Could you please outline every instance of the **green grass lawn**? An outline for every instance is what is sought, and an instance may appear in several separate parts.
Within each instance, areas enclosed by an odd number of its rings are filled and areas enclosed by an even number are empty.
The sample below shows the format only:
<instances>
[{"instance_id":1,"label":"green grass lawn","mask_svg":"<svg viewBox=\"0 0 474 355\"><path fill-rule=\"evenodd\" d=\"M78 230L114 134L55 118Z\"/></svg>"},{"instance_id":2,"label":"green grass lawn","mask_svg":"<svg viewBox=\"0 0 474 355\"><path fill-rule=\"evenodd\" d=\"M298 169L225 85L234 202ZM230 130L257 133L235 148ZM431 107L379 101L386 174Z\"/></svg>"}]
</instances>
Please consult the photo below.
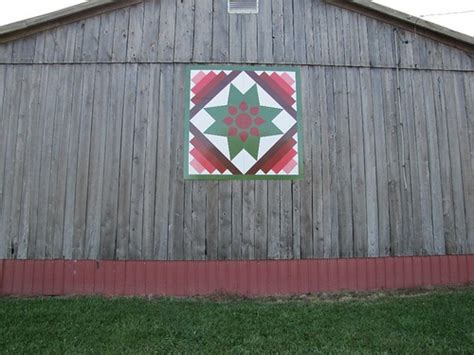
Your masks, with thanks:
<instances>
[{"instance_id":1,"label":"green grass lawn","mask_svg":"<svg viewBox=\"0 0 474 355\"><path fill-rule=\"evenodd\" d=\"M301 300L253 300L225 299L218 301L199 299L83 298L52 298L30 299L0 298L0 353L149 353L153 352L192 353L249 353L368 352L414 352L418 353L449 352L474 353L474 288L454 290L436 291L413 295L371 296L359 298L346 297L324 300L309 297Z\"/></svg>"}]
</instances>

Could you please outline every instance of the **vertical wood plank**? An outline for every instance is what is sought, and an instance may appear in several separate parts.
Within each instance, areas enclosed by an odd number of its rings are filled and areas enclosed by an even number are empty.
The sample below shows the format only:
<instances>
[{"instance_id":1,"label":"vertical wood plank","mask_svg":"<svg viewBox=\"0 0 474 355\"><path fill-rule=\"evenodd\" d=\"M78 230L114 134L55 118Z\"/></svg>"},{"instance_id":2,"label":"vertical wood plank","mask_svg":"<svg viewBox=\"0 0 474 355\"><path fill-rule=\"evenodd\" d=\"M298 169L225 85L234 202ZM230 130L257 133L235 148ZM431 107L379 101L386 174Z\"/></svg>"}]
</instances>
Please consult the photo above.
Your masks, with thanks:
<instances>
[{"instance_id":1,"label":"vertical wood plank","mask_svg":"<svg viewBox=\"0 0 474 355\"><path fill-rule=\"evenodd\" d=\"M405 238L399 241L402 249L410 251L412 255L420 254L421 246L421 210L420 187L418 172L416 147L415 132L415 123L413 109L413 99L412 92L409 85L404 83L409 82L410 78L407 73L401 72L400 75L402 84L400 84L401 104L402 109L399 115L404 118L403 122L403 126L406 144L405 143L405 157L403 163L400 167L400 176L402 180L406 176L408 195L408 200L407 202L409 214L409 221L411 217L412 230L411 238ZM400 145L401 151L404 147ZM387 124L387 132L389 126Z\"/></svg>"},{"instance_id":2,"label":"vertical wood plank","mask_svg":"<svg viewBox=\"0 0 474 355\"><path fill-rule=\"evenodd\" d=\"M228 60L229 56L229 15L227 12L227 2L221 1L213 1L212 25L212 60L219 62L224 62Z\"/></svg>"},{"instance_id":3,"label":"vertical wood plank","mask_svg":"<svg viewBox=\"0 0 474 355\"><path fill-rule=\"evenodd\" d=\"M304 21L300 21L305 15L303 1L293 1L293 8L294 18L293 16L294 29L295 39L294 37L295 47L295 63L306 63L306 41L305 36ZM258 37L259 42L263 35L263 34ZM261 30L259 25L259 31L263 31L263 27ZM287 2L288 0L284 1Z\"/></svg>"},{"instance_id":4,"label":"vertical wood plank","mask_svg":"<svg viewBox=\"0 0 474 355\"><path fill-rule=\"evenodd\" d=\"M229 24L229 58L230 62L241 62L242 58L242 23L244 16L237 14L228 14Z\"/></svg>"},{"instance_id":5,"label":"vertical wood plank","mask_svg":"<svg viewBox=\"0 0 474 355\"><path fill-rule=\"evenodd\" d=\"M280 216L280 195L281 197L280 182L278 181L267 181L268 189L268 224L267 231L268 229L267 246L267 258L272 259L279 259L281 251L280 238L280 225L281 221Z\"/></svg>"},{"instance_id":6,"label":"vertical wood plank","mask_svg":"<svg viewBox=\"0 0 474 355\"><path fill-rule=\"evenodd\" d=\"M324 216L324 221L329 223L326 228L326 223L323 227L325 241L324 252L324 257L338 257L340 253L339 232L338 209L338 198L339 194L338 189L337 137L337 119L335 113L336 109L334 85L334 68L326 68L325 71L326 76L325 80L327 107L327 118L323 114L322 127L323 132L327 124L328 139L327 144L325 135L323 134L323 164L328 167L323 172L323 179L327 178L324 183L323 190L324 195L323 200L330 202L327 204L325 203ZM326 146L327 145L328 152L325 154Z\"/></svg>"},{"instance_id":7,"label":"vertical wood plank","mask_svg":"<svg viewBox=\"0 0 474 355\"><path fill-rule=\"evenodd\" d=\"M12 59L13 42L6 42L8 43L4 43L0 44L0 63L10 63ZM36 43L35 45L35 53L36 51Z\"/></svg>"},{"instance_id":8,"label":"vertical wood plank","mask_svg":"<svg viewBox=\"0 0 474 355\"><path fill-rule=\"evenodd\" d=\"M143 33L140 57L142 61L155 61L157 57L157 50L159 38L160 9L161 1L145 1L144 4L144 14Z\"/></svg>"},{"instance_id":9,"label":"vertical wood plank","mask_svg":"<svg viewBox=\"0 0 474 355\"><path fill-rule=\"evenodd\" d=\"M456 242L457 253L464 253L466 249L467 232L465 211L464 196L462 173L462 166L457 120L452 118L456 113L456 104L452 94L454 90L454 79L451 73L443 75L445 79L443 87L443 92L446 102L446 108L449 116L447 116L447 127L449 147L451 167L452 185L454 208L454 214Z\"/></svg>"},{"instance_id":10,"label":"vertical wood plank","mask_svg":"<svg viewBox=\"0 0 474 355\"><path fill-rule=\"evenodd\" d=\"M283 3L283 11L282 18L283 16L284 42L284 59L285 63L295 63L295 37L294 26L294 1L292 0L291 1L285 0Z\"/></svg>"},{"instance_id":11,"label":"vertical wood plank","mask_svg":"<svg viewBox=\"0 0 474 355\"><path fill-rule=\"evenodd\" d=\"M474 76L467 73L463 75L464 87L464 91L466 104L467 118L470 146L471 162L471 166L473 170L474 175L474 104L473 100L470 100L472 93L474 89ZM474 57L473 59L473 68L474 66Z\"/></svg>"},{"instance_id":12,"label":"vertical wood plank","mask_svg":"<svg viewBox=\"0 0 474 355\"><path fill-rule=\"evenodd\" d=\"M369 52L369 37L367 29L367 22L369 18L363 15L357 14L357 23L359 38L358 36L359 52L360 50L358 65L370 65Z\"/></svg>"},{"instance_id":13,"label":"vertical wood plank","mask_svg":"<svg viewBox=\"0 0 474 355\"><path fill-rule=\"evenodd\" d=\"M82 45L81 57L81 61L86 62L93 62L97 60L99 42L99 38L100 22L101 21L100 17L92 17L85 20L84 25L84 35Z\"/></svg>"},{"instance_id":14,"label":"vertical wood plank","mask_svg":"<svg viewBox=\"0 0 474 355\"><path fill-rule=\"evenodd\" d=\"M443 88L445 84L443 76L440 72L432 72L432 76L434 100L435 104L435 113L437 130L437 134L439 157L439 164L441 183L443 218L443 231L442 229L445 250L448 254L455 253L457 249L456 240L456 233L454 219L453 191L452 188L451 165L448 137L448 118L449 116L447 111Z\"/></svg>"},{"instance_id":15,"label":"vertical wood plank","mask_svg":"<svg viewBox=\"0 0 474 355\"><path fill-rule=\"evenodd\" d=\"M454 73L453 77L454 89L454 97L456 108L455 112L456 116L458 130L460 153L462 168L462 176L464 192L464 199L466 219L467 247L468 252L474 250L474 172L474 168L472 165L472 158L469 139L468 113L466 109L467 104L463 92L464 88L463 81L463 74L459 73ZM472 102L472 92L471 98L467 100Z\"/></svg>"},{"instance_id":16,"label":"vertical wood plank","mask_svg":"<svg viewBox=\"0 0 474 355\"><path fill-rule=\"evenodd\" d=\"M320 48L320 57L317 63L325 63L329 64L331 56L329 46L329 32L327 18L326 10L328 5L322 2L318 2L313 5L313 20L317 19L318 25L312 24L318 34L319 38Z\"/></svg>"},{"instance_id":17,"label":"vertical wood plank","mask_svg":"<svg viewBox=\"0 0 474 355\"><path fill-rule=\"evenodd\" d=\"M360 78L360 69L347 69L348 114L349 118L350 152L351 179L352 191L353 236L354 240L354 255L359 257L363 256L367 256L367 206L365 161L364 139L369 137L364 137L363 122L361 87Z\"/></svg>"},{"instance_id":18,"label":"vertical wood plank","mask_svg":"<svg viewBox=\"0 0 474 355\"><path fill-rule=\"evenodd\" d=\"M119 172L118 203L117 217L116 254L116 259L124 259L128 258L129 241L130 233L130 210L131 188L133 145L133 136L135 116L135 110L137 99L137 91L136 93L137 84L138 66L134 64L125 66L125 92L124 97L120 152Z\"/></svg>"},{"instance_id":19,"label":"vertical wood plank","mask_svg":"<svg viewBox=\"0 0 474 355\"><path fill-rule=\"evenodd\" d=\"M444 231L443 218L441 177L440 172L440 163L438 135L438 130L436 122L435 99L430 73L422 73L422 81L425 100L425 114L427 129L427 137L429 160L431 190L433 237L433 248L432 253L440 255L445 253L445 244L443 232Z\"/></svg>"},{"instance_id":20,"label":"vertical wood plank","mask_svg":"<svg viewBox=\"0 0 474 355\"><path fill-rule=\"evenodd\" d=\"M433 228L431 212L432 210L431 189L430 184L431 175L429 163L427 139L427 133L425 117L425 113L423 108L425 99L423 92L421 73L414 72L412 79L412 86L414 98L415 129L417 152L417 161L419 172L420 189L422 226L423 253L428 255L432 254L434 250L433 235Z\"/></svg>"},{"instance_id":21,"label":"vertical wood plank","mask_svg":"<svg viewBox=\"0 0 474 355\"><path fill-rule=\"evenodd\" d=\"M146 143L149 114L148 110L149 90L151 84L150 65L139 64L138 68L137 81L137 94L135 112L135 124L133 132L133 143L132 164L131 187L130 210L130 235L128 257L132 259L139 259L143 257L142 243L143 233L144 201L145 179L146 153Z\"/></svg>"},{"instance_id":22,"label":"vertical wood plank","mask_svg":"<svg viewBox=\"0 0 474 355\"><path fill-rule=\"evenodd\" d=\"M303 143L306 147L298 154L302 154L304 179L300 181L301 187L300 215L301 221L301 258L311 258L313 255L313 230L312 181L312 166L311 157L312 151L311 147L312 137L312 123L314 119L314 105L311 88L312 83L309 68L305 67L301 72L301 79L302 77L301 88L302 101L304 115L303 116Z\"/></svg>"},{"instance_id":23,"label":"vertical wood plank","mask_svg":"<svg viewBox=\"0 0 474 355\"><path fill-rule=\"evenodd\" d=\"M247 180L243 182L242 189L243 189L242 204L242 240L241 251L243 259L255 259L255 190L255 181ZM208 198L209 200L209 193Z\"/></svg>"},{"instance_id":24,"label":"vertical wood plank","mask_svg":"<svg viewBox=\"0 0 474 355\"><path fill-rule=\"evenodd\" d=\"M305 33L306 55L306 63L315 63L315 34L313 30L313 0L302 0L304 9L304 29Z\"/></svg>"},{"instance_id":25,"label":"vertical wood plank","mask_svg":"<svg viewBox=\"0 0 474 355\"><path fill-rule=\"evenodd\" d=\"M284 61L285 55L285 48L284 41L285 43L284 32L283 4L283 0L271 0L272 22L272 28L273 50L273 63L280 63Z\"/></svg>"},{"instance_id":26,"label":"vertical wood plank","mask_svg":"<svg viewBox=\"0 0 474 355\"><path fill-rule=\"evenodd\" d=\"M184 86L186 69L184 65L175 66L174 77L174 89L173 96L174 98L171 134L173 138L171 144L171 155L172 153L170 184L169 188L170 192L169 225L168 258L174 260L183 258L183 226L184 192L183 169L183 127L184 105L183 100L184 96ZM205 241L205 233L202 234L202 240ZM200 258L204 258L204 254Z\"/></svg>"},{"instance_id":27,"label":"vertical wood plank","mask_svg":"<svg viewBox=\"0 0 474 355\"><path fill-rule=\"evenodd\" d=\"M111 69L109 65L102 65L97 68L96 75L96 85L94 91L94 99L90 142L89 165L89 180L87 186L86 229L86 237L83 257L90 259L96 259L100 257L100 231L102 196L102 191L104 183L104 169L105 141L107 134L107 121L105 118L109 115L110 101L110 71Z\"/></svg>"},{"instance_id":28,"label":"vertical wood plank","mask_svg":"<svg viewBox=\"0 0 474 355\"><path fill-rule=\"evenodd\" d=\"M8 104L11 100L9 96L13 94L13 90L6 90L7 84L12 78L13 70L14 66L2 66L0 68L0 103L1 101L0 110L0 125L5 128L0 131L0 231L4 232L6 228L6 213L5 204L6 202L4 198L5 190L4 182L5 162L7 158L8 127L11 121L8 114ZM6 238L0 238L0 258L5 258L7 254L7 242Z\"/></svg>"},{"instance_id":29,"label":"vertical wood plank","mask_svg":"<svg viewBox=\"0 0 474 355\"><path fill-rule=\"evenodd\" d=\"M211 58L212 48L212 17L213 15L211 10L213 6L213 0L199 0L195 2L194 34L193 53L193 61L198 62L206 62Z\"/></svg>"},{"instance_id":30,"label":"vertical wood plank","mask_svg":"<svg viewBox=\"0 0 474 355\"><path fill-rule=\"evenodd\" d=\"M135 62L141 60L142 47L143 39L144 15L144 3L140 3L130 7L130 14L128 31L127 52L127 57L126 55L127 62Z\"/></svg>"},{"instance_id":31,"label":"vertical wood plank","mask_svg":"<svg viewBox=\"0 0 474 355\"><path fill-rule=\"evenodd\" d=\"M54 52L53 61L55 63L62 63L65 61L66 51L67 49L70 50L73 48L67 48L68 31L67 30L69 26L62 26L60 27L59 27L54 30L55 34ZM70 39L72 36L71 34Z\"/></svg>"},{"instance_id":32,"label":"vertical wood plank","mask_svg":"<svg viewBox=\"0 0 474 355\"><path fill-rule=\"evenodd\" d=\"M64 136L64 130L65 126L63 110L68 99L60 99L61 95L65 93L64 89L59 84L59 78L65 78L65 66L57 67L58 75L58 82L55 83L53 94L56 99L54 113L54 122L52 128L50 158L48 185L48 197L46 201L48 208L46 215L46 227L45 231L46 235L46 258L55 258L57 254L62 248L62 234L58 239L58 234L55 235L54 230L58 221L56 203L58 181L58 157L59 149L61 145L60 141Z\"/></svg>"},{"instance_id":33,"label":"vertical wood plank","mask_svg":"<svg viewBox=\"0 0 474 355\"><path fill-rule=\"evenodd\" d=\"M7 94L5 98L6 108L5 120L4 124L6 128L5 157L3 183L3 194L0 226L2 227L1 232L1 244L2 258L14 258L16 255L16 247L11 232L11 219L15 216L12 209L13 187L15 179L15 158L17 134L19 117L18 116L18 111L21 101L21 97L23 77L23 68L19 67L12 67L7 73L7 82L13 82L20 83L11 90L7 90Z\"/></svg>"},{"instance_id":34,"label":"vertical wood plank","mask_svg":"<svg viewBox=\"0 0 474 355\"><path fill-rule=\"evenodd\" d=\"M333 209L332 210L333 203L331 189L331 184L333 180L332 169L333 162L330 161L331 150L330 145L334 140L334 133L331 129L332 127L329 121L333 119L334 108L332 99L329 99L327 91L330 90L332 95L332 80L329 81L329 86L327 79L328 73L326 68L321 68L315 89L315 93L319 95L319 107L320 135L321 185L319 198L321 209L321 224L319 228L318 252L320 257L329 257L331 252L331 248Z\"/></svg>"},{"instance_id":35,"label":"vertical wood plank","mask_svg":"<svg viewBox=\"0 0 474 355\"><path fill-rule=\"evenodd\" d=\"M77 22L68 26L67 27L67 31L65 40L64 57L62 58L64 62L73 62L74 60L74 55L76 44L76 37L78 29L80 25L79 22ZM112 33L113 31L113 26L112 28L108 30ZM35 57L36 55L36 49L35 51ZM38 46L38 42L37 40L37 44ZM115 19L115 14L114 17Z\"/></svg>"},{"instance_id":36,"label":"vertical wood plank","mask_svg":"<svg viewBox=\"0 0 474 355\"><path fill-rule=\"evenodd\" d=\"M60 93L58 91L59 71L57 67L52 67L49 72L48 79L48 93L44 106L44 110L41 115L45 121L42 134L41 153L41 164L38 188L40 190L38 200L38 226L36 230L36 242L35 246L37 258L50 258L51 254L53 235L48 233L47 224L48 212L49 208L40 208L49 202L50 192L49 193L50 182L51 164L55 114L56 99Z\"/></svg>"},{"instance_id":37,"label":"vertical wood plank","mask_svg":"<svg viewBox=\"0 0 474 355\"><path fill-rule=\"evenodd\" d=\"M176 23L174 58L177 61L182 61L189 62L191 59L193 54L194 26L194 21L195 13L194 15L195 1L193 0L189 0L185 2L177 1L176 18Z\"/></svg>"},{"instance_id":38,"label":"vertical wood plank","mask_svg":"<svg viewBox=\"0 0 474 355\"><path fill-rule=\"evenodd\" d=\"M84 40L85 24L85 20L81 20L83 21L78 22L76 26L75 41L73 57L73 62L80 62L82 55L82 49ZM41 37L38 38L36 47L35 60L39 59L42 61L46 61L45 52L48 47L47 44L47 36L48 32L39 33ZM42 35L44 34L44 38Z\"/></svg>"},{"instance_id":39,"label":"vertical wood plank","mask_svg":"<svg viewBox=\"0 0 474 355\"><path fill-rule=\"evenodd\" d=\"M290 181L281 181L280 184L280 243L279 241L280 249L280 254L281 258L288 259L293 259L294 256L293 251L293 237L292 232L293 228L292 223L292 185Z\"/></svg>"},{"instance_id":40,"label":"vertical wood plank","mask_svg":"<svg viewBox=\"0 0 474 355\"><path fill-rule=\"evenodd\" d=\"M271 63L273 60L272 35L272 16L271 1L263 1L259 3L259 11L257 25L257 32L258 54L258 59L259 63Z\"/></svg>"},{"instance_id":41,"label":"vertical wood plank","mask_svg":"<svg viewBox=\"0 0 474 355\"><path fill-rule=\"evenodd\" d=\"M378 26L379 24L377 20L370 18L366 18L367 28L367 34L368 36L367 41L368 43L369 65L381 65L381 66L385 65L384 61L381 59L382 53L380 48L382 43L384 43L380 41L383 39L383 33L378 32Z\"/></svg>"},{"instance_id":42,"label":"vertical wood plank","mask_svg":"<svg viewBox=\"0 0 474 355\"><path fill-rule=\"evenodd\" d=\"M122 61L126 60L127 52L128 32L130 16L130 9L131 8L128 7L115 11L115 20L113 34L112 56L111 61Z\"/></svg>"},{"instance_id":43,"label":"vertical wood plank","mask_svg":"<svg viewBox=\"0 0 474 355\"><path fill-rule=\"evenodd\" d=\"M219 218L218 241L218 259L231 259L232 235L232 186L230 181L219 181L219 197L218 201L219 209ZM195 185L193 187L193 194L194 190ZM204 182L200 182L201 184Z\"/></svg>"},{"instance_id":44,"label":"vertical wood plank","mask_svg":"<svg viewBox=\"0 0 474 355\"><path fill-rule=\"evenodd\" d=\"M34 37L30 36L31 37L27 37L20 39L16 40L13 44L13 56L12 61L18 63L32 63L34 59L36 41Z\"/></svg>"},{"instance_id":45,"label":"vertical wood plank","mask_svg":"<svg viewBox=\"0 0 474 355\"><path fill-rule=\"evenodd\" d=\"M268 217L267 213L268 209L267 199L268 193L267 181L261 180L255 182L255 258L260 259L265 259L267 256L267 244L268 228L267 221Z\"/></svg>"},{"instance_id":46,"label":"vertical wood plank","mask_svg":"<svg viewBox=\"0 0 474 355\"><path fill-rule=\"evenodd\" d=\"M68 145L70 139L72 122L72 104L74 92L74 85L68 85L60 90L62 92L57 94L62 96L62 104L58 106L57 116L55 125L52 169L51 173L54 177L55 185L51 191L53 196L52 220L48 232L53 235L53 258L64 258L64 236L65 206L67 185ZM68 83L72 83L74 79L74 69L69 66L62 66L60 69L60 77ZM51 177L50 181L54 180Z\"/></svg>"},{"instance_id":47,"label":"vertical wood plank","mask_svg":"<svg viewBox=\"0 0 474 355\"><path fill-rule=\"evenodd\" d=\"M171 0L166 0L161 1L160 10L159 38L157 52L157 59L165 61L172 61L174 54L174 47L176 16L176 7L177 1Z\"/></svg>"},{"instance_id":48,"label":"vertical wood plank","mask_svg":"<svg viewBox=\"0 0 474 355\"><path fill-rule=\"evenodd\" d=\"M107 130L105 139L106 143L105 148L104 169L103 176L105 180L102 190L101 221L100 229L101 239L101 258L106 259L113 259L116 255L117 220L120 167L120 155L122 131L123 109L124 109L126 70L125 65L113 65L111 69L110 110L106 120Z\"/></svg>"},{"instance_id":49,"label":"vertical wood plank","mask_svg":"<svg viewBox=\"0 0 474 355\"><path fill-rule=\"evenodd\" d=\"M113 53L113 46L114 32L115 18L116 12L114 11L105 14L101 16L100 32L99 37L98 61L103 62L108 62L112 59Z\"/></svg>"},{"instance_id":50,"label":"vertical wood plank","mask_svg":"<svg viewBox=\"0 0 474 355\"><path fill-rule=\"evenodd\" d=\"M11 210L13 217L10 221L10 237L16 247L15 256L20 259L25 259L27 255L30 203L32 182L29 167L31 167L26 160L31 163L31 143L33 132L33 127L36 123L33 119L32 115L35 111L34 105L39 86L39 78L37 68L31 67L26 68L22 80L21 100L18 109L18 135L15 156L15 178L13 186L13 190Z\"/></svg>"},{"instance_id":51,"label":"vertical wood plank","mask_svg":"<svg viewBox=\"0 0 474 355\"><path fill-rule=\"evenodd\" d=\"M28 215L28 226L24 227L28 229L28 237L27 258L35 258L37 254L36 243L38 209L40 189L38 188L39 184L40 172L41 166L42 136L45 124L45 120L43 115L46 99L49 93L48 88L48 77L49 67L41 67L39 74L40 82L38 89L38 95L36 99L33 117L37 124L34 128L35 131L31 140L31 146L33 149L31 156L32 162L30 166L31 190L31 196L29 197L30 211L24 213ZM0 188L2 187L3 167L2 155L0 153ZM2 138L0 133L0 140Z\"/></svg>"},{"instance_id":52,"label":"vertical wood plank","mask_svg":"<svg viewBox=\"0 0 474 355\"><path fill-rule=\"evenodd\" d=\"M208 181L206 188L207 197L206 204L206 232L207 258L212 260L217 259L218 255L218 246L219 224L219 183L216 181ZM187 184L191 187L191 181ZM191 239L190 235L187 239Z\"/></svg>"},{"instance_id":53,"label":"vertical wood plank","mask_svg":"<svg viewBox=\"0 0 474 355\"><path fill-rule=\"evenodd\" d=\"M326 102L323 88L317 84L323 82L324 70L320 68L315 68L311 70L310 78L311 82L310 88L312 99L314 106L310 117L309 124L311 128L311 150L312 172L312 208L313 212L312 225L313 244L312 257L322 257L324 254L323 216L323 203L322 152L321 116L326 113Z\"/></svg>"},{"instance_id":54,"label":"vertical wood plank","mask_svg":"<svg viewBox=\"0 0 474 355\"><path fill-rule=\"evenodd\" d=\"M158 100L160 96L160 66L152 64L149 68L151 75L148 103L148 109L146 135L145 170L144 183L144 204L143 219L142 256L146 259L153 259L153 251L155 231L155 215L156 208L155 201L156 191L157 157L157 142L158 130L159 112L160 106Z\"/></svg>"},{"instance_id":55,"label":"vertical wood plank","mask_svg":"<svg viewBox=\"0 0 474 355\"><path fill-rule=\"evenodd\" d=\"M205 186L206 182L202 181L193 181L192 198L192 227L190 251L191 259L196 260L204 259L206 251L205 237L206 235L206 210L205 212L206 201ZM228 218L228 233L225 235L228 236L226 254L218 254L220 259L230 258L231 235L230 226L230 208L225 217ZM221 232L219 228L219 243L221 242L220 238ZM219 249L218 253L221 252L221 244L219 244ZM230 191L229 193L229 203L230 201Z\"/></svg>"},{"instance_id":56,"label":"vertical wood plank","mask_svg":"<svg viewBox=\"0 0 474 355\"><path fill-rule=\"evenodd\" d=\"M374 101L372 97L373 92L370 73L370 69L360 69L361 89L362 116L363 126L364 161L365 167L366 197L367 221L366 245L367 249L365 255L372 256L378 256L378 247L379 227L378 218L377 181L377 172L375 141L374 108Z\"/></svg>"},{"instance_id":57,"label":"vertical wood plank","mask_svg":"<svg viewBox=\"0 0 474 355\"><path fill-rule=\"evenodd\" d=\"M337 170L338 211L340 256L345 257L349 257L353 255L354 242L353 239L352 204L352 186L350 164L346 163L351 161L348 108L346 70L344 69L336 69L334 74L334 97L336 110L335 113L336 120L337 138L336 159L338 163Z\"/></svg>"},{"instance_id":58,"label":"vertical wood plank","mask_svg":"<svg viewBox=\"0 0 474 355\"><path fill-rule=\"evenodd\" d=\"M243 181L232 181L232 205L231 220L232 230L231 255L232 259L237 260L242 258L242 245L243 223L244 223L243 216Z\"/></svg>"},{"instance_id":59,"label":"vertical wood plank","mask_svg":"<svg viewBox=\"0 0 474 355\"><path fill-rule=\"evenodd\" d=\"M369 239L369 256L376 256L383 255L387 255L390 245L390 234L389 211L387 207L388 195L388 176L387 167L388 163L387 159L385 121L386 121L384 108L384 104L382 74L380 70L374 70L371 74L372 93L373 97L372 101L373 107L374 130L376 161L376 176L377 184L376 188L377 194L377 209L378 233L377 240L371 244L371 239ZM375 255L370 252L375 252Z\"/></svg>"},{"instance_id":60,"label":"vertical wood plank","mask_svg":"<svg viewBox=\"0 0 474 355\"><path fill-rule=\"evenodd\" d=\"M168 248L169 224L168 216L169 212L169 204L168 204L170 193L169 188L170 180L171 132L171 123L169 118L172 116L173 108L174 69L172 65L161 65L160 90L160 103L158 127L158 150L157 163L156 192L155 203L160 207L155 209L155 223L154 258L162 260L167 259Z\"/></svg>"}]
</instances>

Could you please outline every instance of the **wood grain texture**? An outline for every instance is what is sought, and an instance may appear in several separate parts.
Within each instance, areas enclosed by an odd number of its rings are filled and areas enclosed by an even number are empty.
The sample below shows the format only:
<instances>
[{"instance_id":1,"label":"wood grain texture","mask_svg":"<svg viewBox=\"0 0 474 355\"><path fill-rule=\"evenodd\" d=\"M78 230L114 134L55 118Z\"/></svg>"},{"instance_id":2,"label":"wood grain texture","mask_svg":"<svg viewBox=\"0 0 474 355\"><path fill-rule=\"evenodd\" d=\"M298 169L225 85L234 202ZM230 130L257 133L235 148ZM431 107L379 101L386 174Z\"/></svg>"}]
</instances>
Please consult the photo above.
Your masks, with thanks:
<instances>
[{"instance_id":1,"label":"wood grain texture","mask_svg":"<svg viewBox=\"0 0 474 355\"><path fill-rule=\"evenodd\" d=\"M408 68L472 70L472 55L419 34L407 27L401 28L387 23L378 18L368 17L319 0L285 1L280 0L262 1L259 13L255 15L244 15L228 14L226 1L201 0L197 1L148 0L141 3L119 7L114 11L87 18L79 18L73 22L0 45L0 63L12 60L18 63L45 62L90 62L97 58L100 62L149 61L204 61L210 58L218 62L263 62L254 55L260 50L266 51L260 44L269 42L273 49L273 55L267 50L265 63L283 63L334 64L343 64L359 66L376 65L380 67L395 66L395 42L397 40L401 55L401 65ZM254 42L251 52L241 55L245 48L245 42ZM40 55L46 46L53 49L48 56ZM107 37L114 37L113 43L108 42ZM394 36L393 28L397 28L397 36Z\"/></svg>"},{"instance_id":2,"label":"wood grain texture","mask_svg":"<svg viewBox=\"0 0 474 355\"><path fill-rule=\"evenodd\" d=\"M474 177L473 60L467 53L394 26L320 1L261 1L258 15L227 15L226 1L198 0L181 2L148 0L142 3L83 20L0 46L0 257L6 258L210 260L221 259L288 259L473 253L474 247ZM183 176L185 88L187 63L230 63L295 66L301 70L301 98L304 179L295 181L186 181Z\"/></svg>"}]
</instances>

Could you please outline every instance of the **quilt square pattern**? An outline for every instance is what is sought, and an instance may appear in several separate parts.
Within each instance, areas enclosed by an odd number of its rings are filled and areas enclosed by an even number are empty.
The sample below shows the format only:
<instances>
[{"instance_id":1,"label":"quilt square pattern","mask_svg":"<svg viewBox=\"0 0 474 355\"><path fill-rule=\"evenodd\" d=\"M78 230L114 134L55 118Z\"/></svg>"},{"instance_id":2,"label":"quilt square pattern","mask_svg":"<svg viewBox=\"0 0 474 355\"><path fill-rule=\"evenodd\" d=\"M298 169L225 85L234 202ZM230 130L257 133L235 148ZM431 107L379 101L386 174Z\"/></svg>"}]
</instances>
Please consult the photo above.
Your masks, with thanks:
<instances>
[{"instance_id":1,"label":"quilt square pattern","mask_svg":"<svg viewBox=\"0 0 474 355\"><path fill-rule=\"evenodd\" d=\"M184 172L186 179L294 179L302 177L302 159L301 124L299 98L299 73L297 69L242 67L223 66L218 67L194 66L188 69L186 93Z\"/></svg>"}]
</instances>

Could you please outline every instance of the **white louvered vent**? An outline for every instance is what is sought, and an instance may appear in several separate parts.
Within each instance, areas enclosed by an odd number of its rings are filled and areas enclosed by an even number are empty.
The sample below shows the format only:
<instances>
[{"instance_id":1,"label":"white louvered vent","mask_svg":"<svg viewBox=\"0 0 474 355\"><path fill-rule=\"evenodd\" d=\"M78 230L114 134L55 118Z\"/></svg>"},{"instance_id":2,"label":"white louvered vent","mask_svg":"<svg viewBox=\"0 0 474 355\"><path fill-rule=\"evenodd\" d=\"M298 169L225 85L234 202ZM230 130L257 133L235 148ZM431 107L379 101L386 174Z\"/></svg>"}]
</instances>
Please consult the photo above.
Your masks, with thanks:
<instances>
[{"instance_id":1,"label":"white louvered vent","mask_svg":"<svg viewBox=\"0 0 474 355\"><path fill-rule=\"evenodd\" d=\"M258 13L258 0L228 0L228 12L231 13L249 14L253 14Z\"/></svg>"}]
</instances>

